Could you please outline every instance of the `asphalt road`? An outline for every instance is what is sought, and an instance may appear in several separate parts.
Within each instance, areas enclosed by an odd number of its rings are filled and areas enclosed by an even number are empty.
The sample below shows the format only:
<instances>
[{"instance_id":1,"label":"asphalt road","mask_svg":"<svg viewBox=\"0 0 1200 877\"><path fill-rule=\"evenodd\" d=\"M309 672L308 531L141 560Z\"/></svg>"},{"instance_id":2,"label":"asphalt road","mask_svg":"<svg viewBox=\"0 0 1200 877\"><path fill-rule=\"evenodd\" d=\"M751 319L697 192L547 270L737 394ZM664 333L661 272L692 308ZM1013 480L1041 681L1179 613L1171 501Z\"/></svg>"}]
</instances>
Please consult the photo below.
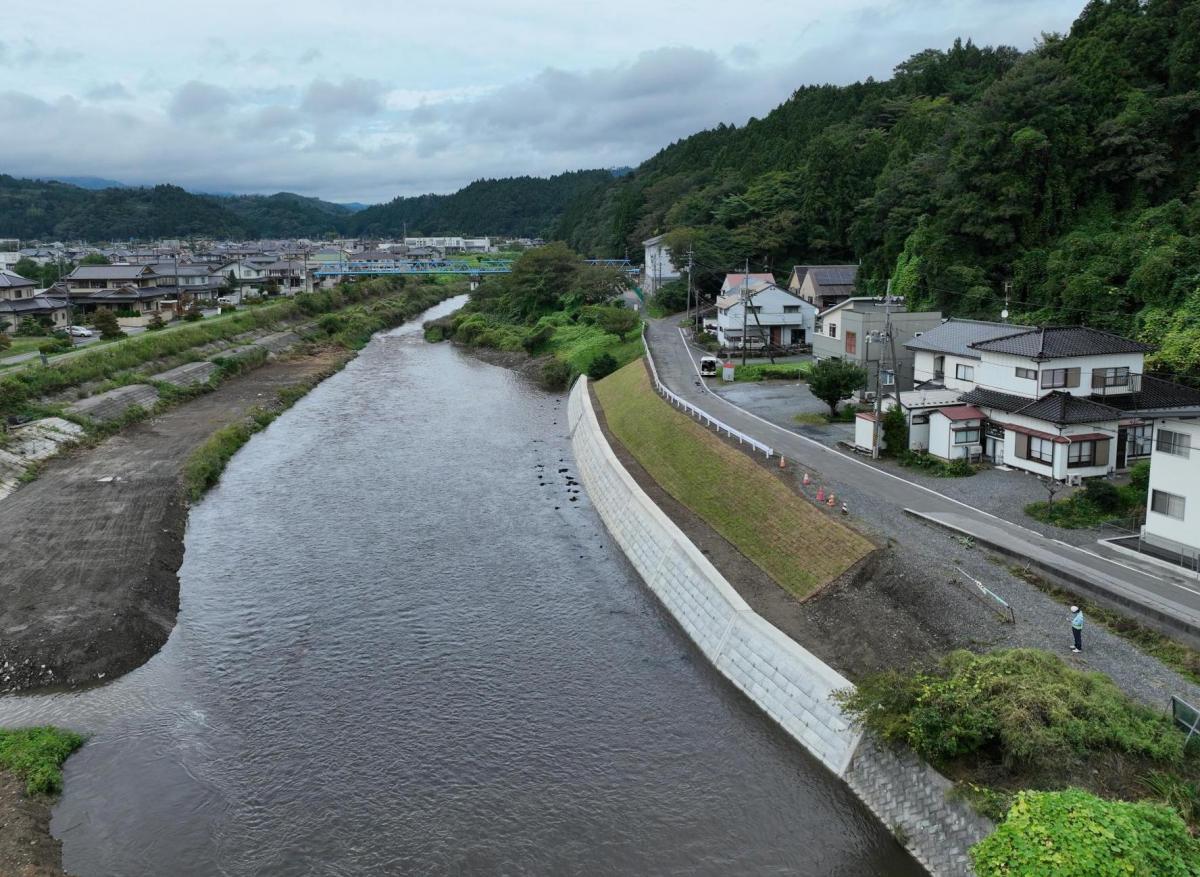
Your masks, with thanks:
<instances>
[{"instance_id":1,"label":"asphalt road","mask_svg":"<svg viewBox=\"0 0 1200 877\"><path fill-rule=\"evenodd\" d=\"M1052 568L1068 579L1081 580L1128 601L1167 616L1190 628L1194 635L1200 635L1200 582L1159 566L1133 559L1116 561L1087 549L1070 546L876 467L850 453L833 449L787 426L755 415L714 393L701 381L698 371L699 352L688 346L674 318L648 321L646 335L662 381L678 395L740 431L772 447L792 463L818 469L828 482L851 484L873 502L890 507L894 515L914 514L934 525L955 530L1036 565Z\"/></svg>"}]
</instances>

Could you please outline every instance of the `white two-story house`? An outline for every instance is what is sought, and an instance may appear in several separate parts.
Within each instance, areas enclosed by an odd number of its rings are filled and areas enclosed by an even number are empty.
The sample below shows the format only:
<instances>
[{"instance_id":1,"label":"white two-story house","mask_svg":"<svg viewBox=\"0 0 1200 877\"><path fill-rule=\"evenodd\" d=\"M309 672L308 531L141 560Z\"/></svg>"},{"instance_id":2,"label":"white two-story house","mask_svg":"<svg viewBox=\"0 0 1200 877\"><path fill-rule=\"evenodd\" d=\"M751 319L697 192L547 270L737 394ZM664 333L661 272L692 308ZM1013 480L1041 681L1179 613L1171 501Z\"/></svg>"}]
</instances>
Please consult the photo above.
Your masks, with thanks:
<instances>
[{"instance_id":1,"label":"white two-story house","mask_svg":"<svg viewBox=\"0 0 1200 877\"><path fill-rule=\"evenodd\" d=\"M1146 518L1142 533L1143 540L1149 545L1194 561L1200 553L1200 419L1164 419L1157 424L1151 460L1149 492Z\"/></svg>"},{"instance_id":2,"label":"white two-story house","mask_svg":"<svg viewBox=\"0 0 1200 877\"><path fill-rule=\"evenodd\" d=\"M1146 345L1109 332L1078 326L1037 328L971 321L949 320L905 344L915 353L914 372L920 386L941 386L962 392L957 403L974 406L983 413L978 445L968 447L965 453L1059 480L1073 480L1111 473L1149 455L1154 419L1200 409L1200 392L1143 373ZM930 418L929 450L951 446L946 437L934 434L944 419Z\"/></svg>"},{"instance_id":3,"label":"white two-story house","mask_svg":"<svg viewBox=\"0 0 1200 877\"><path fill-rule=\"evenodd\" d=\"M717 298L716 332L719 343L724 347L739 348L743 345L743 327L745 330L745 343L750 349L768 344L778 347L804 344L812 335L816 314L815 306L760 276L753 275L751 281L740 286L727 280L729 292ZM740 274L730 278L741 278Z\"/></svg>"},{"instance_id":4,"label":"white two-story house","mask_svg":"<svg viewBox=\"0 0 1200 877\"><path fill-rule=\"evenodd\" d=\"M644 295L647 299L654 295L664 284L681 278L681 271L675 264L669 247L665 243L665 234L655 236L643 241L644 253L644 260L642 272L642 286Z\"/></svg>"}]
</instances>

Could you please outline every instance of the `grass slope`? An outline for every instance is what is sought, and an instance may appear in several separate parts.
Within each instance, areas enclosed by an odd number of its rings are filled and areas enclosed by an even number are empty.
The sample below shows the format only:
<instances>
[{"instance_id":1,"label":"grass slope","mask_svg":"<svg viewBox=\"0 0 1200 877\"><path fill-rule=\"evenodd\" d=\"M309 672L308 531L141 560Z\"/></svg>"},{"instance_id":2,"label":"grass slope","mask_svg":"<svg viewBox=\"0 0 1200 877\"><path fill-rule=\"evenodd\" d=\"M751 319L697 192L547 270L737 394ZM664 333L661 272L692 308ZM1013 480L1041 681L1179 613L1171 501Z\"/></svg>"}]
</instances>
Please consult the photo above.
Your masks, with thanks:
<instances>
[{"instance_id":1,"label":"grass slope","mask_svg":"<svg viewBox=\"0 0 1200 877\"><path fill-rule=\"evenodd\" d=\"M644 366L639 359L594 385L610 428L647 471L671 495L691 509L790 593L803 598L836 577L874 549L870 541L796 495L783 481L691 419L677 411L653 392Z\"/></svg>"},{"instance_id":2,"label":"grass slope","mask_svg":"<svg viewBox=\"0 0 1200 877\"><path fill-rule=\"evenodd\" d=\"M13 730L0 730L0 768L8 770L25 781L27 794L52 794L62 790L61 764L77 749L84 744L84 738L72 732L46 726Z\"/></svg>"}]
</instances>

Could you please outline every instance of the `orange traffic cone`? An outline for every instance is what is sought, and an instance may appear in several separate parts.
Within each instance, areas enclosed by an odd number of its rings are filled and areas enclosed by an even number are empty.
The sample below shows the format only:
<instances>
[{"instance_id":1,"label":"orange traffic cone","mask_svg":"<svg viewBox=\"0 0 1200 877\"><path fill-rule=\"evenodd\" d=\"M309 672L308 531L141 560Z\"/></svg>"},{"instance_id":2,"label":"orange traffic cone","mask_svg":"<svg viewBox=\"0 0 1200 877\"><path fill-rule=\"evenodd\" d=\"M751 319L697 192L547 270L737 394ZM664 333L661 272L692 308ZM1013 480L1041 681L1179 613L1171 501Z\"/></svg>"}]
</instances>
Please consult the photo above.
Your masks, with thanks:
<instances>
[{"instance_id":1,"label":"orange traffic cone","mask_svg":"<svg viewBox=\"0 0 1200 877\"><path fill-rule=\"evenodd\" d=\"M816 496L816 502L820 503L825 501L825 495L823 487L819 487Z\"/></svg>"},{"instance_id":2,"label":"orange traffic cone","mask_svg":"<svg viewBox=\"0 0 1200 877\"><path fill-rule=\"evenodd\" d=\"M810 486L811 480L809 475L806 471L803 476L802 483L805 486Z\"/></svg>"},{"instance_id":3,"label":"orange traffic cone","mask_svg":"<svg viewBox=\"0 0 1200 877\"><path fill-rule=\"evenodd\" d=\"M782 454L780 457L779 466L780 469L786 469L786 459Z\"/></svg>"}]
</instances>

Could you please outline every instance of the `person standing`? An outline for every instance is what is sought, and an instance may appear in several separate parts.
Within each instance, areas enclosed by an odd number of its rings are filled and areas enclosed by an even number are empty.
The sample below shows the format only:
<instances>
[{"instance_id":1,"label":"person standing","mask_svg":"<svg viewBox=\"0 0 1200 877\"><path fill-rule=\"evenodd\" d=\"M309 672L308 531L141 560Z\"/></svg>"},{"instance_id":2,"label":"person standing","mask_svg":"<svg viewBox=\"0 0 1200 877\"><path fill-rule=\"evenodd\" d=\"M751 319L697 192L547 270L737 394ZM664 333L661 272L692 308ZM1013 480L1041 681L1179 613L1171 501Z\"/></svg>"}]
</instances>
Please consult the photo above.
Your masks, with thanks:
<instances>
[{"instance_id":1,"label":"person standing","mask_svg":"<svg viewBox=\"0 0 1200 877\"><path fill-rule=\"evenodd\" d=\"M1073 606L1069 607L1072 614L1072 630L1074 645L1071 652L1078 653L1082 651L1082 632L1084 621L1083 611L1077 606Z\"/></svg>"}]
</instances>

